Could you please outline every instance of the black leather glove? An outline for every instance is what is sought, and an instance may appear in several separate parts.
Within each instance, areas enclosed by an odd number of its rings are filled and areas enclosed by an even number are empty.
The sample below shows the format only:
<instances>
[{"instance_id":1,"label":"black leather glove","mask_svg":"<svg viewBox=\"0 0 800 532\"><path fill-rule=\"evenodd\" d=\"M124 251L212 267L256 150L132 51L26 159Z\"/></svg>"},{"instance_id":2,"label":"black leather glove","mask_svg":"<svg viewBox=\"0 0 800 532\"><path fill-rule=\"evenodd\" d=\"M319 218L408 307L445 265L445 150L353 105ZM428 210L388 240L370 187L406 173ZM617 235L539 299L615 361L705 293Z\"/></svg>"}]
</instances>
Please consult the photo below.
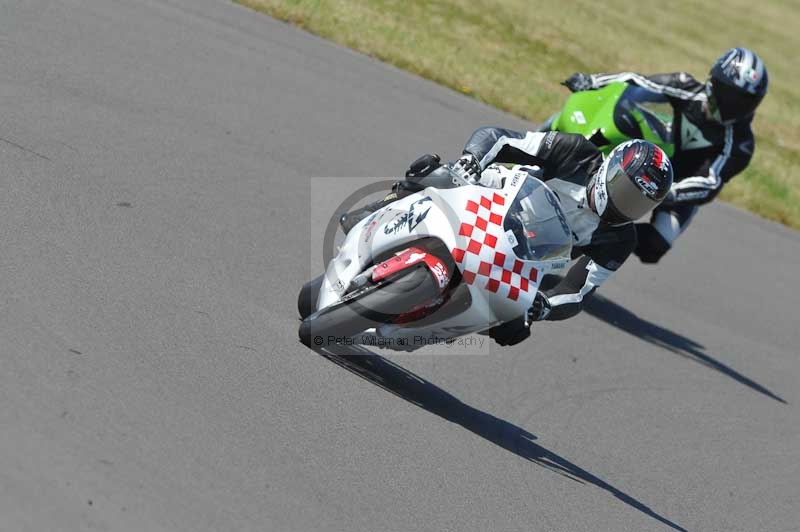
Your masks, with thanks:
<instances>
[{"instance_id":1,"label":"black leather glove","mask_svg":"<svg viewBox=\"0 0 800 532\"><path fill-rule=\"evenodd\" d=\"M510 346L518 344L530 336L530 328L523 316L489 329L489 336L495 340L500 346Z\"/></svg>"},{"instance_id":2,"label":"black leather glove","mask_svg":"<svg viewBox=\"0 0 800 532\"><path fill-rule=\"evenodd\" d=\"M479 162L475 156L469 153L466 153L459 158L453 165L450 171L463 179L473 184L477 183L480 178L482 169Z\"/></svg>"},{"instance_id":3,"label":"black leather glove","mask_svg":"<svg viewBox=\"0 0 800 532\"><path fill-rule=\"evenodd\" d=\"M547 318L551 311L551 305L546 295L541 292L537 292L537 294L532 305L528 311L528 319L531 321L540 321Z\"/></svg>"},{"instance_id":4,"label":"black leather glove","mask_svg":"<svg viewBox=\"0 0 800 532\"><path fill-rule=\"evenodd\" d=\"M593 89L593 83L590 75L582 73L574 73L566 80L560 83L567 87L572 93Z\"/></svg>"}]
</instances>

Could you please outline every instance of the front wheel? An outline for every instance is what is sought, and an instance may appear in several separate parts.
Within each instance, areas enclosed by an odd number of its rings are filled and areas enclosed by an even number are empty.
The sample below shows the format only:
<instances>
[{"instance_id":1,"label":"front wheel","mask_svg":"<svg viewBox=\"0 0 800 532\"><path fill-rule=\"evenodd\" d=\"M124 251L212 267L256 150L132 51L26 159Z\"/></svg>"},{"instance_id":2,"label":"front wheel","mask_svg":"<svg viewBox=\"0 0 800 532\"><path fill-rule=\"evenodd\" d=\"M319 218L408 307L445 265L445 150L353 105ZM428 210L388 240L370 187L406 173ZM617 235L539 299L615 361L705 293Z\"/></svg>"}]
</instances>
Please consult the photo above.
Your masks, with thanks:
<instances>
[{"instance_id":1,"label":"front wheel","mask_svg":"<svg viewBox=\"0 0 800 532\"><path fill-rule=\"evenodd\" d=\"M303 285L298 295L298 310L301 319L305 319L313 313L316 308L317 301L324 279L324 274Z\"/></svg>"},{"instance_id":2,"label":"front wheel","mask_svg":"<svg viewBox=\"0 0 800 532\"><path fill-rule=\"evenodd\" d=\"M299 340L305 345L313 349L341 342L369 328L392 321L398 316L409 312L432 301L439 296L441 289L425 265L420 266L401 272L395 278L388 278L375 285L370 285L344 296L341 301L329 307L323 308L304 319L299 328Z\"/></svg>"}]
</instances>

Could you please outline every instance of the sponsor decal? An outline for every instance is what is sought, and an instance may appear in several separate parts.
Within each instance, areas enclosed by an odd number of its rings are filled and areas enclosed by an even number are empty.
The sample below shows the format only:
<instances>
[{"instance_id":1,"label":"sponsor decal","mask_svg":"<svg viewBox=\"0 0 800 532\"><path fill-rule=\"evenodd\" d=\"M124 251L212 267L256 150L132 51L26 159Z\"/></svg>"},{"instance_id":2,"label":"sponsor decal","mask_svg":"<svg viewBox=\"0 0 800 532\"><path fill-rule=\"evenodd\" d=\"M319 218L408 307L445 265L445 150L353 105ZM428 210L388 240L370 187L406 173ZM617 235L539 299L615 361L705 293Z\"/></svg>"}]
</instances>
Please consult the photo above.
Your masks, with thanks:
<instances>
[{"instance_id":1,"label":"sponsor decal","mask_svg":"<svg viewBox=\"0 0 800 532\"><path fill-rule=\"evenodd\" d=\"M429 264L431 273L432 273L438 282L439 288L443 288L447 285L449 281L449 277L446 269L443 263L437 260L433 265Z\"/></svg>"},{"instance_id":2,"label":"sponsor decal","mask_svg":"<svg viewBox=\"0 0 800 532\"><path fill-rule=\"evenodd\" d=\"M548 149L552 148L553 143L555 139L557 133L555 131L551 131L549 132L548 132L544 139L545 143L545 147ZM577 112L580 113L580 111ZM581 116L583 116L582 113Z\"/></svg>"},{"instance_id":3,"label":"sponsor decal","mask_svg":"<svg viewBox=\"0 0 800 532\"><path fill-rule=\"evenodd\" d=\"M408 211L388 223L384 227L385 235L396 234L405 227L408 227L408 233L412 232L426 217L431 207L430 205L423 209L420 206L433 200L429 197L425 197L411 204Z\"/></svg>"},{"instance_id":4,"label":"sponsor decal","mask_svg":"<svg viewBox=\"0 0 800 532\"><path fill-rule=\"evenodd\" d=\"M373 213L367 220L366 226L364 230L364 243L369 242L373 234L373 230L378 223L376 219L379 213Z\"/></svg>"},{"instance_id":5,"label":"sponsor decal","mask_svg":"<svg viewBox=\"0 0 800 532\"><path fill-rule=\"evenodd\" d=\"M595 180L595 184L593 190L595 208L598 215L602 215L605 211L607 207L608 199L605 176L601 174L606 173L604 168L603 171Z\"/></svg>"},{"instance_id":6,"label":"sponsor decal","mask_svg":"<svg viewBox=\"0 0 800 532\"><path fill-rule=\"evenodd\" d=\"M417 262L425 258L427 254L425 253L418 253L414 252L409 256L405 263L406 264L412 264Z\"/></svg>"},{"instance_id":7,"label":"sponsor decal","mask_svg":"<svg viewBox=\"0 0 800 532\"><path fill-rule=\"evenodd\" d=\"M685 114L681 116L681 146L682 150L686 150L699 149L711 146L713 144L705 138L703 134L697 126L689 121Z\"/></svg>"},{"instance_id":8,"label":"sponsor decal","mask_svg":"<svg viewBox=\"0 0 800 532\"><path fill-rule=\"evenodd\" d=\"M658 191L657 185L648 177L645 175L641 175L639 176L635 176L634 180L644 192L648 197L654 197Z\"/></svg>"},{"instance_id":9,"label":"sponsor decal","mask_svg":"<svg viewBox=\"0 0 800 532\"><path fill-rule=\"evenodd\" d=\"M518 242L512 230L507 230L505 233L507 239L509 243L512 247L516 247L518 244Z\"/></svg>"},{"instance_id":10,"label":"sponsor decal","mask_svg":"<svg viewBox=\"0 0 800 532\"><path fill-rule=\"evenodd\" d=\"M409 212L409 232L413 231L422 221L426 218L431 206L429 206L422 211L415 214L414 209L414 205L420 205L427 202L432 202L432 199L430 197L426 197L411 205Z\"/></svg>"},{"instance_id":11,"label":"sponsor decal","mask_svg":"<svg viewBox=\"0 0 800 532\"><path fill-rule=\"evenodd\" d=\"M408 222L408 213L405 213L391 221L384 226L384 232L386 235L398 233Z\"/></svg>"},{"instance_id":12,"label":"sponsor decal","mask_svg":"<svg viewBox=\"0 0 800 532\"><path fill-rule=\"evenodd\" d=\"M585 125L587 123L586 119L584 115L580 110L576 110L572 115L572 119L576 122L581 125Z\"/></svg>"}]
</instances>

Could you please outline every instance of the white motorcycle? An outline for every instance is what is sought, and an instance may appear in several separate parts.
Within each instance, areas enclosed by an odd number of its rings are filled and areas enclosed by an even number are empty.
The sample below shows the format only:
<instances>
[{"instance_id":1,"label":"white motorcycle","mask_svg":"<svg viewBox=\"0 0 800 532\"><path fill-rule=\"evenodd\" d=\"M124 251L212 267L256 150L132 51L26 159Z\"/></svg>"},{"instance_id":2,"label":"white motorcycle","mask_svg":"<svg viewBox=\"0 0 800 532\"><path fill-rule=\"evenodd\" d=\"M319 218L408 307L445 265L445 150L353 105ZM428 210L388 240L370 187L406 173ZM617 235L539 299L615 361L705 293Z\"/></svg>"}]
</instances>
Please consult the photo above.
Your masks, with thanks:
<instances>
[{"instance_id":1,"label":"white motorcycle","mask_svg":"<svg viewBox=\"0 0 800 532\"><path fill-rule=\"evenodd\" d=\"M460 336L481 332L505 322L525 316L532 303L544 273L563 270L569 262L572 242L571 232L556 194L539 178L536 167L491 165L483 172L494 172L494 182L504 184L498 189L458 182L445 165L421 181L421 185L436 184L387 205L357 223L348 233L324 275L304 285L297 300L302 322L299 329L300 342L314 349L334 344L362 344L409 350L432 344L451 342Z\"/></svg>"}]
</instances>

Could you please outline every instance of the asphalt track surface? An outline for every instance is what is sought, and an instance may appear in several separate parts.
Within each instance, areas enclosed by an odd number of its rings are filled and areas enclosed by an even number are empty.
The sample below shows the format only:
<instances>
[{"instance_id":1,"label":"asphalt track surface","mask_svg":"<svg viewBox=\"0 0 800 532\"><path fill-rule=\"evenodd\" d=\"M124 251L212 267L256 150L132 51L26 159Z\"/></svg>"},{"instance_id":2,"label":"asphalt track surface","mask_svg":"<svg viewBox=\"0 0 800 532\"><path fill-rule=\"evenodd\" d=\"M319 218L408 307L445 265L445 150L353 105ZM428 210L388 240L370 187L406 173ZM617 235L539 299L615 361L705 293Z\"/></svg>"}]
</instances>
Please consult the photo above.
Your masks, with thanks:
<instances>
[{"instance_id":1,"label":"asphalt track surface","mask_svg":"<svg viewBox=\"0 0 800 532\"><path fill-rule=\"evenodd\" d=\"M295 297L302 283L321 272L321 226L337 202L375 177L399 174L416 155L432 149L452 158L472 128L488 123L524 128L527 124L456 94L238 6L217 1L1 1L0 15L0 530L23 530L528 531L708 531L787 532L800 529L800 297L794 275L800 258L799 234L719 203L705 208L676 248L657 268L628 263L587 313L568 322L536 324L532 340L510 349L432 347L420 355L320 356L297 343Z\"/></svg>"}]
</instances>

